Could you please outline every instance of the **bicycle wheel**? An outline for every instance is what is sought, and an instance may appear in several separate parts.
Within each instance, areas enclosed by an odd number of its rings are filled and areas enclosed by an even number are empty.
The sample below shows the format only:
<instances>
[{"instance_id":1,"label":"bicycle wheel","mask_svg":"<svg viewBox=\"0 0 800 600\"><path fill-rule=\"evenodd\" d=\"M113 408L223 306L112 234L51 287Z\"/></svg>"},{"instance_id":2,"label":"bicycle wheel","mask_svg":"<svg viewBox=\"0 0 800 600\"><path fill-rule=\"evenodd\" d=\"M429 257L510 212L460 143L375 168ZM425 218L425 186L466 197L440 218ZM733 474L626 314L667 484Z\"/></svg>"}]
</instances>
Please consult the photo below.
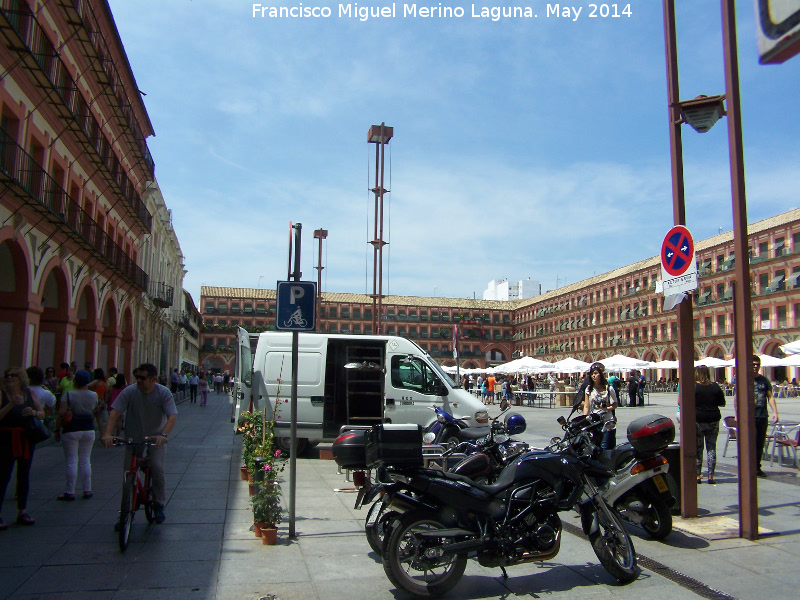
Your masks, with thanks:
<instances>
[{"instance_id":1,"label":"bicycle wheel","mask_svg":"<svg viewBox=\"0 0 800 600\"><path fill-rule=\"evenodd\" d=\"M155 519L155 514L153 505L152 488L152 482L148 473L147 479L147 483L145 489L145 497L143 501L145 512L146 519L148 523L152 524Z\"/></svg>"},{"instance_id":2,"label":"bicycle wheel","mask_svg":"<svg viewBox=\"0 0 800 600\"><path fill-rule=\"evenodd\" d=\"M119 532L118 539L120 548L123 552L127 548L130 536L133 518L135 510L136 492L136 484L135 475L128 474L123 485L120 511Z\"/></svg>"}]
</instances>

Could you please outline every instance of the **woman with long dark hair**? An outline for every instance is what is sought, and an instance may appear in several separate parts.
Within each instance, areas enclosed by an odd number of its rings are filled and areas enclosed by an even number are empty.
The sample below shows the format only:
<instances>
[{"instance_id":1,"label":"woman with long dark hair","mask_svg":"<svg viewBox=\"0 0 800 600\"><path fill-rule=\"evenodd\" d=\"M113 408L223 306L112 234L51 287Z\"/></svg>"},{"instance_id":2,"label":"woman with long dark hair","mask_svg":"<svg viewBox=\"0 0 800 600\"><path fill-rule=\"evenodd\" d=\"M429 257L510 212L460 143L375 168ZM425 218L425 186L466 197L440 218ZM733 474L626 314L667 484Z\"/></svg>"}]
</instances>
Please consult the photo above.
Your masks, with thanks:
<instances>
[{"instance_id":1,"label":"woman with long dark hair","mask_svg":"<svg viewBox=\"0 0 800 600\"><path fill-rule=\"evenodd\" d=\"M697 483L702 483L703 447L705 443L707 458L708 484L716 484L714 476L716 461L716 447L721 417L720 407L725 406L726 402L724 393L717 383L710 381L710 375L708 366L697 366L695 370L695 392L697 471Z\"/></svg>"},{"instance_id":2,"label":"woman with long dark hair","mask_svg":"<svg viewBox=\"0 0 800 600\"><path fill-rule=\"evenodd\" d=\"M600 363L594 363L590 368L590 382L586 389L586 400L584 403L583 411L584 415L588 415L592 411L604 411L609 413L609 419L616 422L615 409L618 403L616 393L614 389L608 382L605 376L605 367ZM604 431L601 446L602 449L611 449L615 447L616 443L615 429Z\"/></svg>"}]
</instances>

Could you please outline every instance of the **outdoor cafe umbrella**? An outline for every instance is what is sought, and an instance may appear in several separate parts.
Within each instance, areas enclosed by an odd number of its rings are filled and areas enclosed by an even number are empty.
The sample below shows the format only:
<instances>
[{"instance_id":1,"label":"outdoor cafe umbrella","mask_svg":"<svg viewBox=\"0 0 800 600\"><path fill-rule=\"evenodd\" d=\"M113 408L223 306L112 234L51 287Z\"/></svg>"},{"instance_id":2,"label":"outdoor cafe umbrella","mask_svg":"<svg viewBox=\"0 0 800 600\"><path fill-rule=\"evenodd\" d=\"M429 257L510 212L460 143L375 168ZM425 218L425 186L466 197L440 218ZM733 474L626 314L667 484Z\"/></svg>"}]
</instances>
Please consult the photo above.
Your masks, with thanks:
<instances>
[{"instance_id":1,"label":"outdoor cafe umbrella","mask_svg":"<svg viewBox=\"0 0 800 600\"><path fill-rule=\"evenodd\" d=\"M588 370L591 365L592 364L570 357L554 362L554 368L551 370L561 373L580 373Z\"/></svg>"},{"instance_id":2,"label":"outdoor cafe umbrella","mask_svg":"<svg viewBox=\"0 0 800 600\"><path fill-rule=\"evenodd\" d=\"M780 348L785 354L789 355L800 354L800 340L796 340L796 341L788 343L784 345L780 346Z\"/></svg>"},{"instance_id":3,"label":"outdoor cafe umbrella","mask_svg":"<svg viewBox=\"0 0 800 600\"><path fill-rule=\"evenodd\" d=\"M677 361L663 360L665 361L661 361L653 363L647 368L658 369L679 369L679 362Z\"/></svg>"},{"instance_id":4,"label":"outdoor cafe umbrella","mask_svg":"<svg viewBox=\"0 0 800 600\"><path fill-rule=\"evenodd\" d=\"M495 373L533 373L544 368L552 368L555 364L537 359L531 357L525 356L495 367Z\"/></svg>"},{"instance_id":5,"label":"outdoor cafe umbrella","mask_svg":"<svg viewBox=\"0 0 800 600\"><path fill-rule=\"evenodd\" d=\"M597 361L604 365L607 371L629 371L634 369L649 368L652 363L638 359L619 354Z\"/></svg>"},{"instance_id":6,"label":"outdoor cafe umbrella","mask_svg":"<svg viewBox=\"0 0 800 600\"><path fill-rule=\"evenodd\" d=\"M723 360L716 357L706 357L694 362L694 367L701 366L705 366L711 368L720 368L730 366L730 361Z\"/></svg>"}]
</instances>

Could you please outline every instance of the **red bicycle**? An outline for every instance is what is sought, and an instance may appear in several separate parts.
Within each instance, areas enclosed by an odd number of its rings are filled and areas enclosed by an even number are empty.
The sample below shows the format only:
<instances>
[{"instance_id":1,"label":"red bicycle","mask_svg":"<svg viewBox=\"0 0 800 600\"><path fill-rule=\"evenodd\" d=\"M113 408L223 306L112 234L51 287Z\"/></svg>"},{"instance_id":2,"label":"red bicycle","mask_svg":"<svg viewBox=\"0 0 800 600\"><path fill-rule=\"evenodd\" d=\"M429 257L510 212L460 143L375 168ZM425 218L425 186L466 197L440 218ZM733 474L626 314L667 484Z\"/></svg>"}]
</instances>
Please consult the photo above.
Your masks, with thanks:
<instances>
[{"instance_id":1,"label":"red bicycle","mask_svg":"<svg viewBox=\"0 0 800 600\"><path fill-rule=\"evenodd\" d=\"M145 442L135 443L130 439L113 438L113 446L133 446L135 450L132 454L130 467L124 474L118 531L118 538L120 549L125 552L129 541L134 514L143 505L148 523L153 523L155 518L155 508L153 502L149 457L138 457L136 450L145 446L156 446L155 442L146 438ZM143 472L143 480L140 475L140 471Z\"/></svg>"}]
</instances>

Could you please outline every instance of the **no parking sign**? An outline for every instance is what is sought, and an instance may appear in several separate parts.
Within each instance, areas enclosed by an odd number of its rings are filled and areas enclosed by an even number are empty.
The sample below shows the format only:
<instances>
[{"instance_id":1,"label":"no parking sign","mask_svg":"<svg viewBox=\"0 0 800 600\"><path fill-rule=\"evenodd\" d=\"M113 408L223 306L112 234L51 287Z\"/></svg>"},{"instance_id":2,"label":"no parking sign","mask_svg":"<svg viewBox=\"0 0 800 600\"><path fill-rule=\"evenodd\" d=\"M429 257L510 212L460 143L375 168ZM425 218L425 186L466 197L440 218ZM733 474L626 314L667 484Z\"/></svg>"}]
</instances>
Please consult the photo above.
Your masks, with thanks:
<instances>
[{"instance_id":1,"label":"no parking sign","mask_svg":"<svg viewBox=\"0 0 800 600\"><path fill-rule=\"evenodd\" d=\"M694 242L691 234L685 226L678 225L671 228L667 233L662 244L661 255L661 271L664 296L668 296L697 289L697 268L695 258Z\"/></svg>"}]
</instances>

